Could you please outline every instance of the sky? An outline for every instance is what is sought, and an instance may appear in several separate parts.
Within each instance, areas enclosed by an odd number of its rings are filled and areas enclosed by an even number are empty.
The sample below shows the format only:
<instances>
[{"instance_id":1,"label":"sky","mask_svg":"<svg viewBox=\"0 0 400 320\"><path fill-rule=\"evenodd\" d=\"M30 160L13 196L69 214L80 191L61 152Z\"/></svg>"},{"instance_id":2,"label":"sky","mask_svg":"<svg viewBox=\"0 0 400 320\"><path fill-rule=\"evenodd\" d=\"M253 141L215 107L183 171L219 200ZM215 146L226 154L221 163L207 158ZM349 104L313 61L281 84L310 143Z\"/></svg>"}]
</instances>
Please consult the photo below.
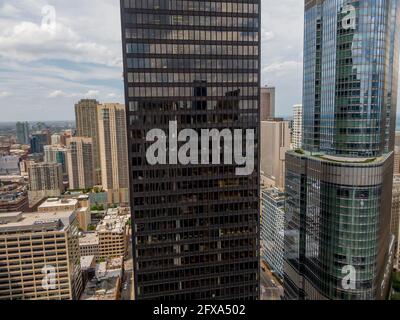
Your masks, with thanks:
<instances>
[{"instance_id":1,"label":"sky","mask_svg":"<svg viewBox=\"0 0 400 320\"><path fill-rule=\"evenodd\" d=\"M0 0L0 121L29 121L74 120L74 104L82 98L95 98L102 102L124 102L123 93L122 62L119 0ZM292 105L301 103L302 71L303 10L303 0L262 0L262 85L276 86L276 107L278 116L292 115Z\"/></svg>"}]
</instances>

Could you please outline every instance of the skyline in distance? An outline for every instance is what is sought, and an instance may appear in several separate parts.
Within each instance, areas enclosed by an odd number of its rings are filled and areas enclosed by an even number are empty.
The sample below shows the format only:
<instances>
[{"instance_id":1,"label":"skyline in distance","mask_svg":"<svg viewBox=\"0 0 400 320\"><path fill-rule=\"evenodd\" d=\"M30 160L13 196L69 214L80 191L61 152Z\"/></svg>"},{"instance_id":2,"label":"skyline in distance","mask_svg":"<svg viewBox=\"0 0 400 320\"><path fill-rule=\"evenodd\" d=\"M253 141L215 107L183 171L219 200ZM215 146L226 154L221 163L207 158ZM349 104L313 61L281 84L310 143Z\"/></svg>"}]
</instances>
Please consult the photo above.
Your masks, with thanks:
<instances>
[{"instance_id":1,"label":"skyline in distance","mask_svg":"<svg viewBox=\"0 0 400 320\"><path fill-rule=\"evenodd\" d=\"M119 2L112 0L88 0L79 4L80 10L77 16L73 0L67 3L57 0L38 0L34 1L6 0L0 5L0 69L2 76L0 83L0 105L2 109L1 122L20 121L53 121L74 119L74 104L83 98L94 98L104 103L109 102L124 103L123 89ZM262 85L271 85L277 87L276 116L288 116L292 114L292 106L301 102L303 3L297 0L284 0L277 3L273 0L262 0ZM56 25L55 32L50 32L43 27L49 16L46 6L53 6ZM106 11L107 18L98 23Z\"/></svg>"}]
</instances>

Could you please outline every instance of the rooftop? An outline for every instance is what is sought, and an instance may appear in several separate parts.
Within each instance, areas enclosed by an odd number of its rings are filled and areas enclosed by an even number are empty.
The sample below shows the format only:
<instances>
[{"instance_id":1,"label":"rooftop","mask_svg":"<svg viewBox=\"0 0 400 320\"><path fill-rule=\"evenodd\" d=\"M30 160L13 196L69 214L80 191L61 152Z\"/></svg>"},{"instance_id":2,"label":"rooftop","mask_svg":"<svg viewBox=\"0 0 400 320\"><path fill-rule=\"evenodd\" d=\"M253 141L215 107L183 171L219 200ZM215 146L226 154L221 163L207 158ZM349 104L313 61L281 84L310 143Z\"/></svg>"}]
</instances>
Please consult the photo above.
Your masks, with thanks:
<instances>
[{"instance_id":1,"label":"rooftop","mask_svg":"<svg viewBox=\"0 0 400 320\"><path fill-rule=\"evenodd\" d=\"M81 268L82 270L86 270L90 268L95 266L95 256L81 256L80 260Z\"/></svg>"},{"instance_id":2,"label":"rooftop","mask_svg":"<svg viewBox=\"0 0 400 320\"><path fill-rule=\"evenodd\" d=\"M45 228L48 229L62 231L66 229L75 218L75 213L72 211L67 211L63 212L57 212L35 213L28 213L24 214L19 212L15 213L0 213L0 232L19 231L41 230Z\"/></svg>"},{"instance_id":3,"label":"rooftop","mask_svg":"<svg viewBox=\"0 0 400 320\"><path fill-rule=\"evenodd\" d=\"M346 157L330 155L316 152L314 153L301 149L293 150L287 152L296 155L300 155L304 157L317 159L328 162L339 163L346 165L352 166L350 165L358 166L376 164L382 163L384 161L390 156L390 154L379 156L381 157Z\"/></svg>"},{"instance_id":4,"label":"rooftop","mask_svg":"<svg viewBox=\"0 0 400 320\"><path fill-rule=\"evenodd\" d=\"M43 204L39 206L39 209L43 208L62 207L76 206L78 204L78 200L76 199L68 199L52 198L48 198Z\"/></svg>"},{"instance_id":5,"label":"rooftop","mask_svg":"<svg viewBox=\"0 0 400 320\"><path fill-rule=\"evenodd\" d=\"M119 233L124 232L126 223L129 219L130 216L127 214L121 214L121 211L117 208L115 209L109 209L106 214L102 221L98 225L96 230L99 232L112 232Z\"/></svg>"},{"instance_id":6,"label":"rooftop","mask_svg":"<svg viewBox=\"0 0 400 320\"><path fill-rule=\"evenodd\" d=\"M99 238L97 233L95 232L91 232L93 233L87 233L82 237L79 238L79 245L83 246L88 245L98 245L99 243Z\"/></svg>"}]
</instances>

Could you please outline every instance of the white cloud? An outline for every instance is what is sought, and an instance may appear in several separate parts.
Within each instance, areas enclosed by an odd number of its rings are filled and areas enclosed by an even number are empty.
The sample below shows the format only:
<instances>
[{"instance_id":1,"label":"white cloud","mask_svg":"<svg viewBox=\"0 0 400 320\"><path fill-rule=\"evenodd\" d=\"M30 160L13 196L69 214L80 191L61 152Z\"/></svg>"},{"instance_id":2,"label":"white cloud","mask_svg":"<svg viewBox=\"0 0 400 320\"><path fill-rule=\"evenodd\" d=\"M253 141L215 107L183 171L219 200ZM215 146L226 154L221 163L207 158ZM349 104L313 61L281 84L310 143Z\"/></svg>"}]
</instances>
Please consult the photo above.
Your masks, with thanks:
<instances>
[{"instance_id":1,"label":"white cloud","mask_svg":"<svg viewBox=\"0 0 400 320\"><path fill-rule=\"evenodd\" d=\"M13 17L19 13L19 10L14 6L8 3L3 3L5 4L0 5L0 15L1 15L5 17L9 16Z\"/></svg>"},{"instance_id":2,"label":"white cloud","mask_svg":"<svg viewBox=\"0 0 400 320\"><path fill-rule=\"evenodd\" d=\"M97 90L90 90L86 92L83 96L86 98L95 98L99 96L100 92Z\"/></svg>"},{"instance_id":3,"label":"white cloud","mask_svg":"<svg viewBox=\"0 0 400 320\"><path fill-rule=\"evenodd\" d=\"M293 72L297 72L302 69L303 64L302 61L284 61L280 62L276 62L265 66L262 71L267 73L278 72L282 73Z\"/></svg>"},{"instance_id":4,"label":"white cloud","mask_svg":"<svg viewBox=\"0 0 400 320\"><path fill-rule=\"evenodd\" d=\"M109 66L121 66L121 59L118 51L111 49L104 45L95 42L82 39L75 31L59 22L58 21L54 33L38 24L26 21L24 21L11 28L4 30L0 35L0 57L13 57L13 59L25 62L35 61L43 59L63 59L78 62L82 62L103 64Z\"/></svg>"},{"instance_id":5,"label":"white cloud","mask_svg":"<svg viewBox=\"0 0 400 320\"><path fill-rule=\"evenodd\" d=\"M0 91L0 98L4 98L12 96L10 95L12 94L6 91Z\"/></svg>"}]
</instances>

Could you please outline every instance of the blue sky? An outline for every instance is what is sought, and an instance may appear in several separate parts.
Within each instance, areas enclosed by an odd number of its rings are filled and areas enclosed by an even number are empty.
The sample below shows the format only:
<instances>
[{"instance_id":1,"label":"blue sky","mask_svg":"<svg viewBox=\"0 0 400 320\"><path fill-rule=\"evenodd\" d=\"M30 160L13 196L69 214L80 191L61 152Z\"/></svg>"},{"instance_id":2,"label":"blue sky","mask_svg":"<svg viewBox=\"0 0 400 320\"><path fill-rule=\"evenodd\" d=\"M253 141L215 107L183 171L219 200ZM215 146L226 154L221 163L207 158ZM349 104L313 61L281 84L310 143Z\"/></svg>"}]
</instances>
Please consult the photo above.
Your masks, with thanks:
<instances>
[{"instance_id":1,"label":"blue sky","mask_svg":"<svg viewBox=\"0 0 400 320\"><path fill-rule=\"evenodd\" d=\"M68 120L74 118L73 104L82 97L92 97L104 102L123 102L123 88L120 31L119 0L0 0L0 121L31 120ZM290 115L292 105L301 102L303 15L303 0L262 0L262 83L277 86L277 115ZM41 12L48 5L55 7L56 28L49 31L46 27L48 11Z\"/></svg>"}]
</instances>

